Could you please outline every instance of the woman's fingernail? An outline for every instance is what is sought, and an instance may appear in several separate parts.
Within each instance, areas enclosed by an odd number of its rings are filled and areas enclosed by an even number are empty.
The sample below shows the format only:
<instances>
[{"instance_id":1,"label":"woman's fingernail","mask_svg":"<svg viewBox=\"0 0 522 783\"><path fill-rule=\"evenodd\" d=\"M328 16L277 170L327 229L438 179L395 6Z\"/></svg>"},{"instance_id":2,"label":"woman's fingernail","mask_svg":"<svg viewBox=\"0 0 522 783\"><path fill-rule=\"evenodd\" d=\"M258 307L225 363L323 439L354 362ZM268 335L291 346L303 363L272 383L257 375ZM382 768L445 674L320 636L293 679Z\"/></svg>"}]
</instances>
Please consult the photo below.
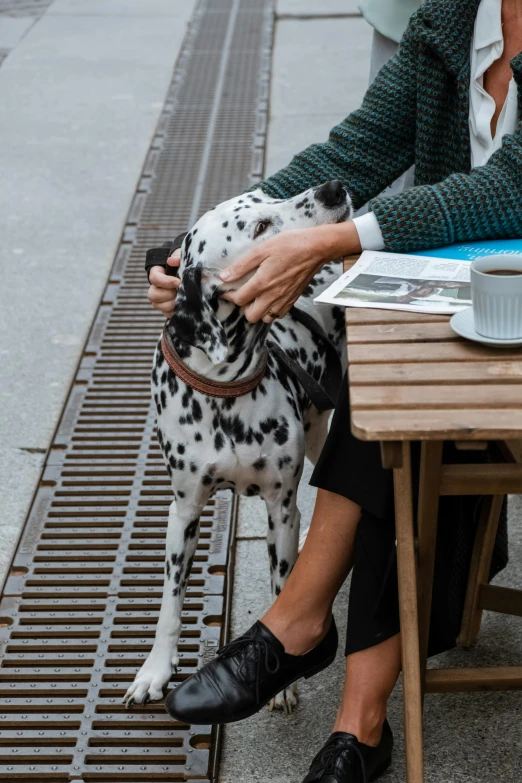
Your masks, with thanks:
<instances>
[{"instance_id":1,"label":"woman's fingernail","mask_svg":"<svg viewBox=\"0 0 522 783\"><path fill-rule=\"evenodd\" d=\"M231 278L231 274L229 270L227 269L221 271L219 276L220 278L221 279L225 281L230 279Z\"/></svg>"}]
</instances>

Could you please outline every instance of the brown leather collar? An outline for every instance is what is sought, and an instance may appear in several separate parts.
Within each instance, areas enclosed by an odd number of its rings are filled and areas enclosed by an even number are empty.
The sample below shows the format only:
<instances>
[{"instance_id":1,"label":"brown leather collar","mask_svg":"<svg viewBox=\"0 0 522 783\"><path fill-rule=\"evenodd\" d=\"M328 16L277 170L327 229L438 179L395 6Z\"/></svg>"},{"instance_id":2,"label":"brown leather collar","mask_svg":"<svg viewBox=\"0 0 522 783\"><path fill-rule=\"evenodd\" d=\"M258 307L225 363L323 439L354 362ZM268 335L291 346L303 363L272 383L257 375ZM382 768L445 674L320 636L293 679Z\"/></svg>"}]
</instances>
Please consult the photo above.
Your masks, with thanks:
<instances>
[{"instance_id":1,"label":"brown leather collar","mask_svg":"<svg viewBox=\"0 0 522 783\"><path fill-rule=\"evenodd\" d=\"M170 336L165 325L161 341L162 352L167 363L176 376L193 389L209 396L221 398L229 398L243 396L257 387L265 375L267 362L267 353L266 349L258 366L253 373L245 378L236 381L224 382L209 379L192 370L182 361L174 347Z\"/></svg>"}]
</instances>

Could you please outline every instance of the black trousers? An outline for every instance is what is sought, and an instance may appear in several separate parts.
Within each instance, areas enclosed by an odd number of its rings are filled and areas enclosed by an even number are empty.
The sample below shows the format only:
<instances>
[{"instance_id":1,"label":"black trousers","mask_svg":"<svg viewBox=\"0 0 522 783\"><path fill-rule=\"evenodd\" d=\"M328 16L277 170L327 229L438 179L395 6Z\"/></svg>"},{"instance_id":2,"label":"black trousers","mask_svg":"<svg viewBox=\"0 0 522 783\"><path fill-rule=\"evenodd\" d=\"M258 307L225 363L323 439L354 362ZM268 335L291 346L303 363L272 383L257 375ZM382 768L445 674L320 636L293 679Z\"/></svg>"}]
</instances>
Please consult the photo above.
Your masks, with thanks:
<instances>
[{"instance_id":1,"label":"black trousers","mask_svg":"<svg viewBox=\"0 0 522 783\"><path fill-rule=\"evenodd\" d=\"M312 485L346 497L361 506L363 513L357 529L354 545L354 563L349 601L346 655L371 647L388 639L400 631L397 578L394 508L393 471L382 467L379 443L360 441L351 434L348 382L345 375L326 443L311 479ZM461 623L473 546L483 498L461 496L440 498L439 517L429 649L431 656L455 646ZM492 564L491 578L507 564L507 526L505 503ZM443 461L452 463L490 460L489 452L460 452L450 443L444 445ZM420 459L420 445L414 442L412 451L414 502L418 493L418 479Z\"/></svg>"}]
</instances>

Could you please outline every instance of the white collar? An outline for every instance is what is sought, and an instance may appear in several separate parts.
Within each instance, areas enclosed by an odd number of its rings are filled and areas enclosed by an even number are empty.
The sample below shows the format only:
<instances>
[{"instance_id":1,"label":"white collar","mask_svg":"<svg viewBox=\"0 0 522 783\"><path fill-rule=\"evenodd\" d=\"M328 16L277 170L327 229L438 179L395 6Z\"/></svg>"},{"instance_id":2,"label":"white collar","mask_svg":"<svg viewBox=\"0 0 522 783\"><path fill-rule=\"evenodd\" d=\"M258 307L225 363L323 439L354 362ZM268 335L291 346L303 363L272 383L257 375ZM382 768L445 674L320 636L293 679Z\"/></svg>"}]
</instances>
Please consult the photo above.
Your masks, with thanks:
<instances>
[{"instance_id":1,"label":"white collar","mask_svg":"<svg viewBox=\"0 0 522 783\"><path fill-rule=\"evenodd\" d=\"M474 47L477 51L493 44L503 42L502 19L501 14L502 0L481 0L478 10L475 24L474 43Z\"/></svg>"}]
</instances>

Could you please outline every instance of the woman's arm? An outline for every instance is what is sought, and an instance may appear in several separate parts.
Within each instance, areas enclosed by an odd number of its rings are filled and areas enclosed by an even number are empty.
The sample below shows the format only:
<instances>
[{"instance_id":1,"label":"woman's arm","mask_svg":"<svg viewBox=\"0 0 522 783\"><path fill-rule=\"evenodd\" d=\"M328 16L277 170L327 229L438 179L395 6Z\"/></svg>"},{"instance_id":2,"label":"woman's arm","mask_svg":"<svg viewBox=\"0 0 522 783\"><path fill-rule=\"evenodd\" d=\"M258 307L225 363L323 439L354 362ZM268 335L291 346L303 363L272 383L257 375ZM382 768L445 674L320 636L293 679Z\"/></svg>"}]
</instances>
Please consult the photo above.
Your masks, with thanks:
<instances>
[{"instance_id":1,"label":"woman's arm","mask_svg":"<svg viewBox=\"0 0 522 783\"><path fill-rule=\"evenodd\" d=\"M470 174L454 173L438 184L414 187L394 197L373 200L369 206L377 218L383 237L386 251L405 252L438 247L459 242L472 240L522 237L522 123L514 134L505 137L501 148L491 157L486 165L472 170ZM522 53L518 58L522 62Z\"/></svg>"}]
</instances>

